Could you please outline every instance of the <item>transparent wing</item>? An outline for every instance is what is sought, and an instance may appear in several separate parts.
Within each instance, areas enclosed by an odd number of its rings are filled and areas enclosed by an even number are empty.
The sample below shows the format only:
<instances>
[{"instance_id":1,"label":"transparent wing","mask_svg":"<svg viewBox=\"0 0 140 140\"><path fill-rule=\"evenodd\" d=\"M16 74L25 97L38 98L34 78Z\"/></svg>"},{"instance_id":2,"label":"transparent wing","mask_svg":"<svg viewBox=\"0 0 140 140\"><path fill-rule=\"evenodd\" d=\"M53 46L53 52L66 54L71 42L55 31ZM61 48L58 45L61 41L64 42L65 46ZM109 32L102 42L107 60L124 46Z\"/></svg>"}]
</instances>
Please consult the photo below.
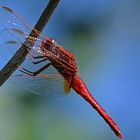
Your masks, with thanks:
<instances>
[{"instance_id":1,"label":"transparent wing","mask_svg":"<svg viewBox=\"0 0 140 140\"><path fill-rule=\"evenodd\" d=\"M10 81L13 85L13 83L17 86L22 88L25 89L25 90L38 95L48 95L62 96L66 95L64 93L63 86L64 82L63 84L63 79L60 79L63 77L58 77L58 75L54 76L49 74L45 74L45 75L40 74L34 77L23 75L13 75L12 78L9 79L9 83Z\"/></svg>"},{"instance_id":2,"label":"transparent wing","mask_svg":"<svg viewBox=\"0 0 140 140\"><path fill-rule=\"evenodd\" d=\"M56 95L61 96L65 95L64 92L64 79L58 72L55 68L51 66L47 69L43 71L43 72L36 76L31 76L24 74L17 70L12 76L9 80L11 83L16 85L30 92L40 95ZM12 56L21 43L16 41L8 41L0 45L0 52L1 68L5 65ZM35 71L37 70L44 65L45 65L50 62L48 60L46 63L46 61L40 64L34 65L29 55L27 55L27 57L21 66L31 71ZM32 55L36 56L40 55L38 52L33 49L32 52L31 50Z\"/></svg>"},{"instance_id":3,"label":"transparent wing","mask_svg":"<svg viewBox=\"0 0 140 140\"><path fill-rule=\"evenodd\" d=\"M40 35L42 39L45 39L45 36L44 36L29 23L19 15L15 12L7 7L5 7L1 5L0 6L0 21L1 27L4 26L5 30L13 29L17 29L23 32L24 32L24 34L28 35L30 34L30 36L38 36ZM29 33L31 33L31 32L32 30L32 34ZM21 39L20 37L19 39ZM23 39L24 41L24 38Z\"/></svg>"},{"instance_id":4,"label":"transparent wing","mask_svg":"<svg viewBox=\"0 0 140 140\"><path fill-rule=\"evenodd\" d=\"M15 12L12 10L6 7L0 5L0 54L0 58L1 62L0 64L1 68L8 62L19 47L24 44L25 46L30 47L30 45L34 45L33 49L31 49L31 51L32 55L37 56L43 55L40 49L41 42L46 38L41 34L35 29L27 22ZM17 70L14 74L10 79L11 82L31 92L38 94L52 94L64 93L63 84L64 86L64 81L63 77L59 74L55 68L51 67L47 68L49 69L43 71L43 72L36 76L28 76L22 73L21 73ZM31 60L29 55L27 55L26 59L22 65L22 67L23 67L31 71L35 71L42 67L42 66L47 64L48 62L44 61L46 62L36 65L34 65ZM25 38L29 39L28 43L27 40L25 43ZM40 34L40 38L36 38L36 36L39 36ZM33 31L32 34L31 33L30 35L31 31Z\"/></svg>"},{"instance_id":5,"label":"transparent wing","mask_svg":"<svg viewBox=\"0 0 140 140\"><path fill-rule=\"evenodd\" d=\"M40 73L39 75L33 77L28 75L22 74L13 75L9 80L11 83L16 83L14 84L32 93L39 95L56 95L61 96L65 95L64 92L63 84L64 86L63 78L62 76L56 73L51 73L52 71L54 72L53 68L50 68L49 70L49 74L48 72L46 73L42 73L44 74Z\"/></svg>"},{"instance_id":6,"label":"transparent wing","mask_svg":"<svg viewBox=\"0 0 140 140\"><path fill-rule=\"evenodd\" d=\"M42 53L39 48L40 48L42 41L43 40L47 38L44 36L29 23L19 15L15 12L7 7L1 6L0 4L0 36L1 40L7 41L11 40L15 40L23 44L27 47L30 47L34 45L34 49L35 49L41 53ZM27 43L27 39L25 43L25 39L29 38ZM6 33L6 37L5 35Z\"/></svg>"}]
</instances>

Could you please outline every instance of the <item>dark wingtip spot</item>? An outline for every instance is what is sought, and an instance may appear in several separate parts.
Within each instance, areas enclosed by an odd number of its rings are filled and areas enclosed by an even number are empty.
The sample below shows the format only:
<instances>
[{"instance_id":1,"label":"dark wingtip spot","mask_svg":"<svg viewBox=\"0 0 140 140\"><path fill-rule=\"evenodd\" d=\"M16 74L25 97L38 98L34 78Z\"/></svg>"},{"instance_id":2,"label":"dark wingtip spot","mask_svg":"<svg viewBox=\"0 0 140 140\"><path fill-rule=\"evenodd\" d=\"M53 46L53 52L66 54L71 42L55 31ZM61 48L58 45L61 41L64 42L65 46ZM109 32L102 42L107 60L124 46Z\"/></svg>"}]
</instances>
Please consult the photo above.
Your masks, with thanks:
<instances>
[{"instance_id":1,"label":"dark wingtip spot","mask_svg":"<svg viewBox=\"0 0 140 140\"><path fill-rule=\"evenodd\" d=\"M13 13L13 9L12 11L10 8L3 6L3 9L11 13Z\"/></svg>"},{"instance_id":2,"label":"dark wingtip spot","mask_svg":"<svg viewBox=\"0 0 140 140\"><path fill-rule=\"evenodd\" d=\"M16 28L12 28L12 30L22 35L24 35L24 33L20 30Z\"/></svg>"}]
</instances>

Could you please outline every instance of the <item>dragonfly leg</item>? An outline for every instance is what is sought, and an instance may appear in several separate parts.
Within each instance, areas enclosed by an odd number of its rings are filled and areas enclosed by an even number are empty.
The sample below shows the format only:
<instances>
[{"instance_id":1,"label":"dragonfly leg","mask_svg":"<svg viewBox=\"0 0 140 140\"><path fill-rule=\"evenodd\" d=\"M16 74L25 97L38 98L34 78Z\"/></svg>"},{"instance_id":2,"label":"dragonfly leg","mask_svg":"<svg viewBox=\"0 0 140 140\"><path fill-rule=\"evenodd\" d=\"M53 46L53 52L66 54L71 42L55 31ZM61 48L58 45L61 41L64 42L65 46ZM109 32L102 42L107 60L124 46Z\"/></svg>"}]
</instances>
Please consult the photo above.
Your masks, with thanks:
<instances>
[{"instance_id":1,"label":"dragonfly leg","mask_svg":"<svg viewBox=\"0 0 140 140\"><path fill-rule=\"evenodd\" d=\"M43 56L33 56L32 51L31 53L30 49L28 49L29 55L33 64L38 64L47 60L48 59ZM37 61L33 60L36 59L40 59L42 60ZM42 57L43 59L41 59Z\"/></svg>"},{"instance_id":2,"label":"dragonfly leg","mask_svg":"<svg viewBox=\"0 0 140 140\"><path fill-rule=\"evenodd\" d=\"M33 64L38 64L47 60L45 57L44 59L37 61L33 61L35 60L31 59Z\"/></svg>"},{"instance_id":3,"label":"dragonfly leg","mask_svg":"<svg viewBox=\"0 0 140 140\"><path fill-rule=\"evenodd\" d=\"M18 70L21 72L30 76L35 76L42 72L42 71L46 69L50 66L52 65L52 63L48 63L48 64L42 67L38 70L33 72L29 70L28 70L25 68L20 66Z\"/></svg>"}]
</instances>

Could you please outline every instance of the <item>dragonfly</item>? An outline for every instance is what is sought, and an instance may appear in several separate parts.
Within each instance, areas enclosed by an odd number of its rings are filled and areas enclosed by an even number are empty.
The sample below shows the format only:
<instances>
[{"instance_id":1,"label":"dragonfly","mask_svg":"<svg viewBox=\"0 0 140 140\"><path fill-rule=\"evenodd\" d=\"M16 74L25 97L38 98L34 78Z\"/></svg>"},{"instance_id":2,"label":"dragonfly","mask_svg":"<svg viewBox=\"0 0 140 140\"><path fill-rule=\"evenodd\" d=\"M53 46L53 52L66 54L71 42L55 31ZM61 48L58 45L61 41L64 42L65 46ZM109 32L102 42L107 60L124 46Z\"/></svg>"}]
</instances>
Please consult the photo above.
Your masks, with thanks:
<instances>
[{"instance_id":1,"label":"dragonfly","mask_svg":"<svg viewBox=\"0 0 140 140\"><path fill-rule=\"evenodd\" d=\"M62 79L63 77L64 83L63 82L64 87L64 91L62 92L69 93L71 88L78 94L86 100L102 117L114 132L119 138L122 138L122 134L119 128L115 122L95 99L90 92L87 87L83 80L81 79L79 74L78 69L77 61L75 55L57 43L54 39L45 37L45 36L38 31L24 19L14 11L11 9L7 7L0 5L0 37L5 36L3 35L7 36L2 38L2 42L4 39L4 43L0 46L4 46L2 49L3 49L7 48L5 46L11 46L13 47L7 49L13 49L15 45L19 46L23 45L28 48L29 53L28 57L29 57L31 62L35 67L41 64L44 66L39 66L37 70L33 71L29 69L22 66L18 66L18 70L24 78L30 79L34 78L45 79L44 82L45 85L45 81L45 80L59 78L57 79ZM54 75L43 73L45 71L49 70L50 66L51 67L56 70L58 74ZM37 33L39 37L35 37L36 35ZM31 34L30 33L31 31L35 31ZM57 82L61 85L63 83ZM32 90L35 88L33 87L30 89ZM2 55L5 53L1 53L0 55ZM47 84L49 84L49 82L46 83ZM32 92L36 92L38 91L34 91ZM38 84L40 84L39 81ZM49 90L48 87L47 90ZM40 85L35 85L38 86Z\"/></svg>"}]
</instances>

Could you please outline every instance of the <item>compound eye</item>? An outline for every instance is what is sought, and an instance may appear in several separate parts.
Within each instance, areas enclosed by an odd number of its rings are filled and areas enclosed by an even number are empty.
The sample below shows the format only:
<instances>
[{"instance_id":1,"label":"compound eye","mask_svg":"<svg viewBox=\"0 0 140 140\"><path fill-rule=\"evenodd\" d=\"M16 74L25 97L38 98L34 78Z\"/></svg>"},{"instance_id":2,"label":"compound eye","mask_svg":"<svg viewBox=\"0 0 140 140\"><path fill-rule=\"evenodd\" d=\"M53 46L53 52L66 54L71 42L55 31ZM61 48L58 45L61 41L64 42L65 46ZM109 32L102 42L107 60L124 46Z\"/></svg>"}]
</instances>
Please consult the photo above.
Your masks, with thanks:
<instances>
[{"instance_id":1,"label":"compound eye","mask_svg":"<svg viewBox=\"0 0 140 140\"><path fill-rule=\"evenodd\" d=\"M50 50L52 47L50 44L46 43L45 45L45 49Z\"/></svg>"},{"instance_id":2,"label":"compound eye","mask_svg":"<svg viewBox=\"0 0 140 140\"><path fill-rule=\"evenodd\" d=\"M52 43L53 45L52 40L48 39L47 41L46 39L46 44L52 45Z\"/></svg>"},{"instance_id":3,"label":"compound eye","mask_svg":"<svg viewBox=\"0 0 140 140\"><path fill-rule=\"evenodd\" d=\"M49 39L48 39L44 41L44 48L48 50L52 50L51 49L53 45L52 41Z\"/></svg>"},{"instance_id":4,"label":"compound eye","mask_svg":"<svg viewBox=\"0 0 140 140\"><path fill-rule=\"evenodd\" d=\"M54 43L55 41L55 40L51 38L47 38L46 40L51 43Z\"/></svg>"}]
</instances>

